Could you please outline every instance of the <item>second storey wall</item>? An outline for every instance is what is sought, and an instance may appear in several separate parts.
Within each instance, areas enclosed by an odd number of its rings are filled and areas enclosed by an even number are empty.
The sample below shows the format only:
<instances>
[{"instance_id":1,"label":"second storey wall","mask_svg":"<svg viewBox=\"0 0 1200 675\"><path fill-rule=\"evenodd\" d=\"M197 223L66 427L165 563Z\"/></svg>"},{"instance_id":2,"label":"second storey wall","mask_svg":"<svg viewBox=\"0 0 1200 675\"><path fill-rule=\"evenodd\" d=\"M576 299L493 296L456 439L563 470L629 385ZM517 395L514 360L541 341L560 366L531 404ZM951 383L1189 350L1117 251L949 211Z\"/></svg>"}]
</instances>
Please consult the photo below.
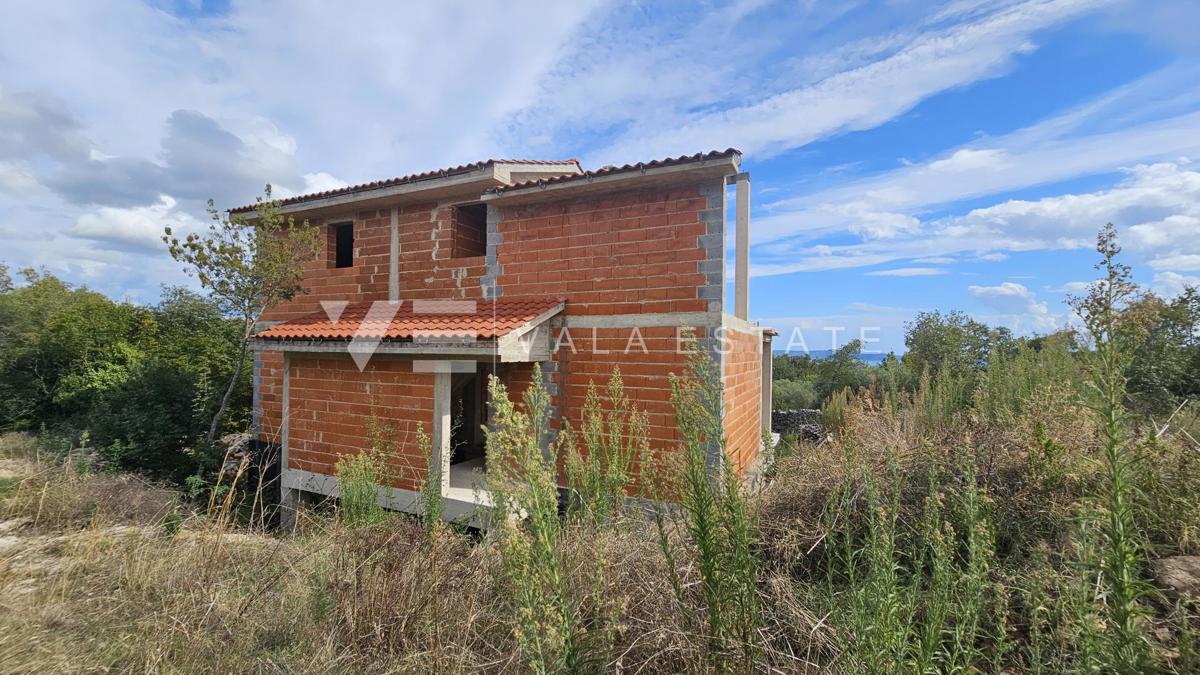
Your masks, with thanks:
<instances>
[{"instance_id":1,"label":"second storey wall","mask_svg":"<svg viewBox=\"0 0 1200 675\"><path fill-rule=\"evenodd\" d=\"M492 207L496 217L487 236L489 256L457 257L454 202L410 204L391 209L359 210L313 222L323 229L322 250L317 260L307 264L303 283L306 292L269 310L263 320L277 322L320 311L322 301L383 301L389 298L393 219L397 231L399 299L477 299L485 297L484 286L496 285L500 297L545 296L566 298L568 314L589 315L720 311L725 184L718 179L645 189L577 196L535 205ZM333 267L331 224L353 222L353 266L344 268Z\"/></svg>"},{"instance_id":2,"label":"second storey wall","mask_svg":"<svg viewBox=\"0 0 1200 675\"><path fill-rule=\"evenodd\" d=\"M567 315L601 315L646 313L703 312L720 299L720 256L724 187L720 180L578 197L530 205L501 207L497 211L490 249L494 254L494 272L501 297L532 296L561 296L567 299Z\"/></svg>"}]
</instances>

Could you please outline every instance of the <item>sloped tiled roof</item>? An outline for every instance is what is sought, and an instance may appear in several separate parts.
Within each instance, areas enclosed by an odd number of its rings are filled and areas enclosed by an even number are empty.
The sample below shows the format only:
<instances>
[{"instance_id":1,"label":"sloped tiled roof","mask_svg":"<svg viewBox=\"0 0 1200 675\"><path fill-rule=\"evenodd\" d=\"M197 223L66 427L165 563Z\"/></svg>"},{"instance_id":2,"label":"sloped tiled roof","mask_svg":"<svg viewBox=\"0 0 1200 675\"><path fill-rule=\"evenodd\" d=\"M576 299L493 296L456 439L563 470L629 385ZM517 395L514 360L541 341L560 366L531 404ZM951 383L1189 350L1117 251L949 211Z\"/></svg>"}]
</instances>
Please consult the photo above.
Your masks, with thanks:
<instances>
[{"instance_id":1,"label":"sloped tiled roof","mask_svg":"<svg viewBox=\"0 0 1200 675\"><path fill-rule=\"evenodd\" d=\"M716 151L648 161L620 166L610 166L575 174L552 176L487 189L488 194L498 194L533 187L589 180L599 177L669 166L703 162L715 159L722 159L740 155L740 151L734 148L728 148L723 151Z\"/></svg>"},{"instance_id":2,"label":"sloped tiled roof","mask_svg":"<svg viewBox=\"0 0 1200 675\"><path fill-rule=\"evenodd\" d=\"M489 339L501 337L561 305L563 301L558 298L503 298L498 300L406 301L393 304L385 302L348 304L338 314L339 305L325 303L328 309L275 325L258 333L255 337L268 340L348 340L357 336L387 339L410 339L414 337L449 336ZM394 316L389 316L393 308L397 310Z\"/></svg>"},{"instance_id":3,"label":"sloped tiled roof","mask_svg":"<svg viewBox=\"0 0 1200 675\"><path fill-rule=\"evenodd\" d=\"M462 174L498 164L510 164L547 166L561 164L573 164L582 170L576 158L564 160L503 159L489 159L453 167L445 168L359 184L318 192L294 196L279 200L280 206L316 200L329 197L363 191L379 189ZM257 206L252 204L230 209L230 213L242 213L254 211Z\"/></svg>"}]
</instances>

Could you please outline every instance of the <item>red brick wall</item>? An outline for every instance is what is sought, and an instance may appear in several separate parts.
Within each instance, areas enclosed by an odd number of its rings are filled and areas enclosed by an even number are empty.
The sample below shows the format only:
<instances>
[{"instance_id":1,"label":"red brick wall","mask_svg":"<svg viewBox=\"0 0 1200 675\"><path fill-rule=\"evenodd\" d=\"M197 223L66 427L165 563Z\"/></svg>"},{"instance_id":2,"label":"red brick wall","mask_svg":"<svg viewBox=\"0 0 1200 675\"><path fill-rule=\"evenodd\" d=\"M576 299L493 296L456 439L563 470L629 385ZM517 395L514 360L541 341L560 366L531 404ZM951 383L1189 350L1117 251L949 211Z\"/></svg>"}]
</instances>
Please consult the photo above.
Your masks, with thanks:
<instances>
[{"instance_id":1,"label":"red brick wall","mask_svg":"<svg viewBox=\"0 0 1200 675\"><path fill-rule=\"evenodd\" d=\"M401 299L481 299L480 279L485 271L484 256L454 258L454 245L453 209L451 204L435 205L430 204L419 207L404 207L400 220L399 290Z\"/></svg>"},{"instance_id":2,"label":"red brick wall","mask_svg":"<svg viewBox=\"0 0 1200 675\"><path fill-rule=\"evenodd\" d=\"M698 213L708 206L697 185L681 187L614 193L543 204L502 208L499 229L503 237L496 254L503 271L498 280L504 297L531 296L566 296L568 315L705 311L707 302L697 298L697 290L707 279L696 270L705 254L697 239L706 232Z\"/></svg>"},{"instance_id":3,"label":"red brick wall","mask_svg":"<svg viewBox=\"0 0 1200 675\"><path fill-rule=\"evenodd\" d=\"M707 256L698 239L707 232L699 213L709 205L698 184L577 197L544 204L500 207L499 282L504 297L565 296L568 316L705 311L709 303L697 291L708 282L697 266ZM645 348L628 328L574 328L569 329L576 351L564 344L557 355L558 369L550 378L559 388L552 401L561 417L578 420L590 381L604 386L618 364L631 400L648 414L652 447L657 452L674 450L679 440L670 399L669 373L683 374L687 355L680 352L675 327L637 329ZM449 203L406 206L399 211L401 299L480 298L485 257L454 258L453 211ZM386 300L390 230L390 210L359 212L355 218L355 267L345 270L329 269L323 259L307 273L314 291L272 311L267 320L282 320L319 309L319 300ZM733 333L734 350L725 357L726 432L730 454L740 468L754 460L759 445L759 338L755 335ZM304 438L293 433L294 467L330 473L335 451L357 451L366 446L361 400L352 401L325 422L315 418L323 399L310 397ZM404 385L406 394L383 394L421 398L410 371L402 384L385 360L373 359L370 366L383 369L360 374L347 357L339 368L301 366L301 392L323 392L361 398L368 383L377 392ZM260 427L266 440L278 426L281 358L269 353L263 356ZM517 401L532 375L532 364L504 364L500 372ZM431 419L431 381L420 406L412 399L404 423ZM313 359L331 366L331 357L295 357L294 366ZM338 427L328 429L339 444L317 436L327 423ZM354 427L361 442L351 442L347 432ZM337 389L320 389L326 379L337 383ZM291 385L295 402L297 379ZM299 439L310 445L298 449Z\"/></svg>"},{"instance_id":4,"label":"red brick wall","mask_svg":"<svg viewBox=\"0 0 1200 675\"><path fill-rule=\"evenodd\" d=\"M726 346L723 369L723 396L725 407L724 423L727 455L740 472L750 466L757 457L761 443L761 354L762 342L759 334L734 330L726 326L723 331L723 341Z\"/></svg>"},{"instance_id":5,"label":"red brick wall","mask_svg":"<svg viewBox=\"0 0 1200 675\"><path fill-rule=\"evenodd\" d=\"M390 252L390 230L386 223L381 227L377 211L357 213L353 218L354 236L354 264L350 268L333 268L332 238L329 233L331 226L350 219L331 220L329 224L319 224L324 231L321 238L323 249L316 259L305 266L304 285L307 291L291 301L274 306L262 318L267 321L282 321L320 310L320 300L387 300L388 269Z\"/></svg>"},{"instance_id":6,"label":"red brick wall","mask_svg":"<svg viewBox=\"0 0 1200 675\"><path fill-rule=\"evenodd\" d=\"M605 314L704 311L707 303L697 297L697 288L705 284L705 275L697 273L697 264L705 255L696 238L706 233L698 215L708 204L698 185L620 192L537 205L502 208L499 227L503 238L496 253L503 272L498 281L505 297L532 296L567 296L570 314ZM466 299L483 297L479 283L485 272L485 256L455 257L454 209L450 203L401 206L399 213L401 299ZM306 267L305 282L307 292L270 310L263 320L280 321L319 311L321 300L373 301L387 299L390 246L390 208L354 213L354 266L340 269L332 267L327 235L322 238L326 250Z\"/></svg>"},{"instance_id":7,"label":"red brick wall","mask_svg":"<svg viewBox=\"0 0 1200 675\"><path fill-rule=\"evenodd\" d=\"M401 299L440 299L481 298L480 279L484 273L484 256L453 258L454 240L453 211L450 205L420 204L401 207L398 214L400 250L399 265L399 285ZM262 319L269 321L282 321L319 311L322 299L353 302L387 300L388 292L391 228L391 209L358 211L354 216L354 259L352 268L333 268L329 235L323 236L324 249L317 259L307 265L304 280L306 291L291 301L273 307ZM330 225L347 220L331 220Z\"/></svg>"},{"instance_id":8,"label":"red brick wall","mask_svg":"<svg viewBox=\"0 0 1200 675\"><path fill-rule=\"evenodd\" d=\"M388 430L387 435L397 451L389 463L390 485L411 490L418 489L425 470L425 458L417 440L418 423L423 425L426 434L431 433L432 421L433 374L413 372L412 362L394 358L374 357L361 373L349 355L297 355L290 356L289 390L288 467L333 476L338 456L359 453L370 449L372 440L368 431L374 425Z\"/></svg>"},{"instance_id":9,"label":"red brick wall","mask_svg":"<svg viewBox=\"0 0 1200 675\"><path fill-rule=\"evenodd\" d=\"M258 424L258 436L260 440L275 444L281 443L283 379L283 366L284 360L282 352L274 351L263 351L258 356L260 367L259 374L258 408L255 413Z\"/></svg>"}]
</instances>

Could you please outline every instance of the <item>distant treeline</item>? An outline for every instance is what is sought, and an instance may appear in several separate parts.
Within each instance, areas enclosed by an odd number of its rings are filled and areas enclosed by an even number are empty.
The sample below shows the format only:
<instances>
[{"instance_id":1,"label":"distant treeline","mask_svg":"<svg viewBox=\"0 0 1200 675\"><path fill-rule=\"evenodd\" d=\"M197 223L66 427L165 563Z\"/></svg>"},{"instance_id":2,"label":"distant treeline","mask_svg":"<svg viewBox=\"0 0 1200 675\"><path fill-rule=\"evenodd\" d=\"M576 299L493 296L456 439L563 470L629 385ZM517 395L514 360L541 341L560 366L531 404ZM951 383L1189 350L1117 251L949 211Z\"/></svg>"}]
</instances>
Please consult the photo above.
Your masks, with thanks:
<instances>
[{"instance_id":1,"label":"distant treeline","mask_svg":"<svg viewBox=\"0 0 1200 675\"><path fill-rule=\"evenodd\" d=\"M1029 367L1042 367L1043 359L1056 355L1066 359L1084 347L1080 336L1070 330L1030 337L1016 337L1006 328L990 327L957 311L920 313L904 327L907 352L901 358L889 353L874 365L860 359L861 343L855 340L826 356L779 354L774 356L774 409L785 410L821 407L835 393L872 386L885 391L914 393L919 387L923 376L932 379L954 376L968 398L981 386L990 365L1002 362L1007 365L1028 362ZM1146 326L1149 337L1127 371L1129 407L1144 414L1166 414L1184 400L1200 398L1200 292L1192 287L1171 301L1147 293L1135 302L1127 315Z\"/></svg>"}]
</instances>

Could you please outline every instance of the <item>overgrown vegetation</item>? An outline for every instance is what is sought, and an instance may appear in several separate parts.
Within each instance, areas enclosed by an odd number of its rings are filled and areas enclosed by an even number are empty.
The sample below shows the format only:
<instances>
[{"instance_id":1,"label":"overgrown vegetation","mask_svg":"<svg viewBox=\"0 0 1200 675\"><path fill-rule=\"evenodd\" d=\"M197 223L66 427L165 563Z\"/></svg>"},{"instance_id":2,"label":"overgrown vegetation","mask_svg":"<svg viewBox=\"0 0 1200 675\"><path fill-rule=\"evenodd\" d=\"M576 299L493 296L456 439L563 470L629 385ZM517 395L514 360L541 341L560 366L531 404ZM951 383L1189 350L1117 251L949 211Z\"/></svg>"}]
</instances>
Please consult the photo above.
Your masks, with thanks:
<instances>
[{"instance_id":1,"label":"overgrown vegetation","mask_svg":"<svg viewBox=\"0 0 1200 675\"><path fill-rule=\"evenodd\" d=\"M163 288L158 305L148 306L113 301L89 289L71 287L46 270L22 269L23 284L14 284L5 265L0 264L0 431L37 431L58 437L57 444L74 444L86 433L106 466L203 488L213 481L225 453L214 445L219 436L248 429L252 394L248 341L264 309L298 294L304 264L319 252L319 229L279 214L269 188L252 215L225 217L209 202L212 225L207 233L186 233L181 239L166 228L165 248L198 279L207 296L177 287Z\"/></svg>"},{"instance_id":2,"label":"overgrown vegetation","mask_svg":"<svg viewBox=\"0 0 1200 675\"><path fill-rule=\"evenodd\" d=\"M1200 553L1200 481L1196 409L1173 383L1170 412L1161 415L1137 385L1146 343L1189 332L1167 328L1130 284L1110 230L1099 239L1103 276L1077 304L1087 332L1018 341L1004 350L966 340L933 341L920 376L910 381L877 376L830 396L824 407L835 431L819 445L800 442L781 454L760 489L749 491L725 461L716 373L701 339L671 389L681 441L669 453L650 445L646 422L616 373L606 386L594 387L579 418L553 424L540 372L517 399L494 379L488 441L489 531L472 531L441 523L439 494L426 481L424 521L376 511L376 484L385 480L377 452L345 460L337 472L343 500L332 518L321 508L302 510L295 533L273 535L233 525L225 498L194 514L169 490L94 470L96 451L24 434L0 439L4 516L0 576L0 670L62 669L371 672L1197 672L1197 598L1164 585L1155 571L1166 558ZM1190 359L1184 346L1163 347L1174 364ZM439 463L423 437L428 470ZM387 430L372 444L387 454Z\"/></svg>"},{"instance_id":3,"label":"overgrown vegetation","mask_svg":"<svg viewBox=\"0 0 1200 675\"><path fill-rule=\"evenodd\" d=\"M24 284L0 293L0 430L36 432L57 438L54 444L76 446L85 431L98 459L113 469L130 470L182 483L191 474L213 475L222 455L201 443L220 399L214 383L226 381L239 369L230 348L239 330L213 302L182 288L164 288L161 301L152 307L115 302L86 288L73 288L46 271L23 270ZM251 399L249 369L242 369L222 430L229 433L247 427Z\"/></svg>"}]
</instances>

